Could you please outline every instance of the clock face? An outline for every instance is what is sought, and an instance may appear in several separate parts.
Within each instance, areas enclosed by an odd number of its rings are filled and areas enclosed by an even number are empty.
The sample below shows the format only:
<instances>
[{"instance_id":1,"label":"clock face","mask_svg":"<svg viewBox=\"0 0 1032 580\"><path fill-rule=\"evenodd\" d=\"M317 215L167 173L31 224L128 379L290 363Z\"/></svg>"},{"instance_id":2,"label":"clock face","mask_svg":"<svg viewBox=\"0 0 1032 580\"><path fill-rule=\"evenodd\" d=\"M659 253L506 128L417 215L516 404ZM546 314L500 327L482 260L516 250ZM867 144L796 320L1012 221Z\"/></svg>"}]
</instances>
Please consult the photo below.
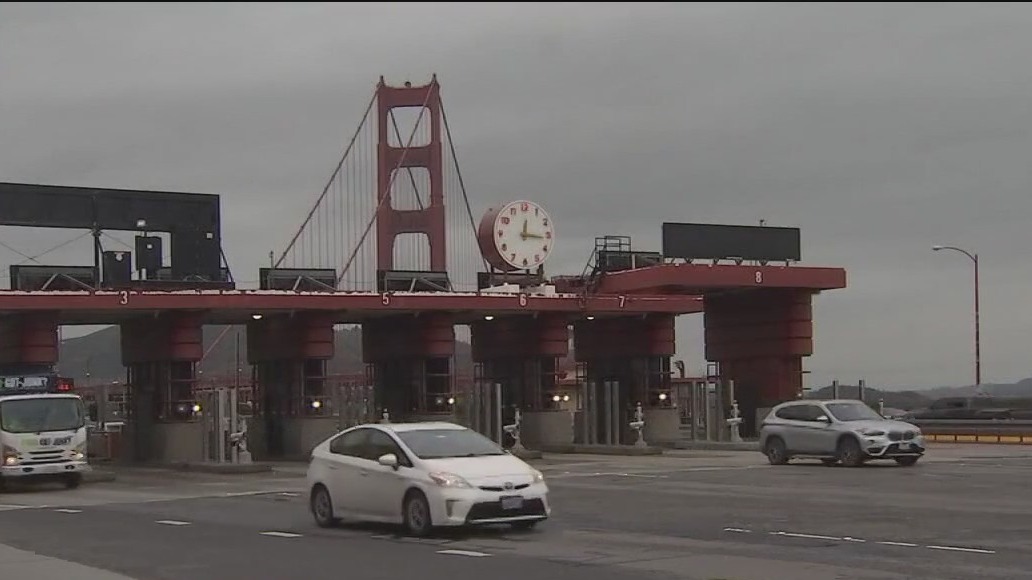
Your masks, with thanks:
<instances>
[{"instance_id":1,"label":"clock face","mask_svg":"<svg viewBox=\"0 0 1032 580\"><path fill-rule=\"evenodd\" d=\"M548 213L540 205L527 201L517 201L504 205L493 218L492 240L490 245L502 263L495 265L506 269L525 270L537 268L545 262L552 251L554 240L554 226Z\"/></svg>"}]
</instances>

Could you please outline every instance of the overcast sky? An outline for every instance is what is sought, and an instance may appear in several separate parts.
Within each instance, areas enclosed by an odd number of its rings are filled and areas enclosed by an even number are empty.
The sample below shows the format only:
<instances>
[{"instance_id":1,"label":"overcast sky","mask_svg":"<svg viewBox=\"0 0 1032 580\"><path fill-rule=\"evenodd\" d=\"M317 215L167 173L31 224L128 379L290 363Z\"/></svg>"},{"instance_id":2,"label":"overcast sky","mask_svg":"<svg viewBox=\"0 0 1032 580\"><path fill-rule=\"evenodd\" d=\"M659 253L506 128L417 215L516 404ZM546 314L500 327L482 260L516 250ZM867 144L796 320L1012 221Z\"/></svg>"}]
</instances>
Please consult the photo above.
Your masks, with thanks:
<instances>
[{"instance_id":1,"label":"overcast sky","mask_svg":"<svg viewBox=\"0 0 1032 580\"><path fill-rule=\"evenodd\" d=\"M1032 201L1032 8L1022 5L856 4L485 5L239 4L39 4L0 4L0 181L222 193L226 253L238 278L252 280L271 249L282 249L326 181L382 73L392 84L425 82L437 72L466 183L477 215L494 202L524 197L539 201L552 213L560 233L550 272L580 273L596 235L629 234L640 249L659 249L659 224L665 220L800 226L805 264L847 267L849 288L815 298L816 353L806 363L811 385L866 378L870 385L929 386L972 382L972 268L962 255L932 253L933 243L963 246L981 254L984 381L1007 382L1030 376ZM77 234L0 229L0 241L30 256ZM680 322L679 351L694 372L702 370L701 315ZM45 263L89 263L86 240L46 256ZM0 267L24 260L18 254L0 249Z\"/></svg>"}]
</instances>

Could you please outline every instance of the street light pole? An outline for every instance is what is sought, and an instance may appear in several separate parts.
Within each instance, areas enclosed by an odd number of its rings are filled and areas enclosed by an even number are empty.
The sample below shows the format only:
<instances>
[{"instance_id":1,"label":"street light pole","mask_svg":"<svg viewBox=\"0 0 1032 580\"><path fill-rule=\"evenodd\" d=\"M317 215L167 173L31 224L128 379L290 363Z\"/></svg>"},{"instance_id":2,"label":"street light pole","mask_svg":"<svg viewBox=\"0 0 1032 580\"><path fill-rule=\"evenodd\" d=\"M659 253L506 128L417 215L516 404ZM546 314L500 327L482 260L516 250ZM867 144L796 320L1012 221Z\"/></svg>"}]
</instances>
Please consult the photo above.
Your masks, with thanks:
<instances>
[{"instance_id":1,"label":"street light pole","mask_svg":"<svg viewBox=\"0 0 1032 580\"><path fill-rule=\"evenodd\" d=\"M979 261L978 254L957 247L936 245L932 247L933 251L949 250L961 253L968 257L973 262L974 274L974 308L975 328L974 332L975 352L975 385L977 389L981 384L980 335L980 323L979 270Z\"/></svg>"}]
</instances>

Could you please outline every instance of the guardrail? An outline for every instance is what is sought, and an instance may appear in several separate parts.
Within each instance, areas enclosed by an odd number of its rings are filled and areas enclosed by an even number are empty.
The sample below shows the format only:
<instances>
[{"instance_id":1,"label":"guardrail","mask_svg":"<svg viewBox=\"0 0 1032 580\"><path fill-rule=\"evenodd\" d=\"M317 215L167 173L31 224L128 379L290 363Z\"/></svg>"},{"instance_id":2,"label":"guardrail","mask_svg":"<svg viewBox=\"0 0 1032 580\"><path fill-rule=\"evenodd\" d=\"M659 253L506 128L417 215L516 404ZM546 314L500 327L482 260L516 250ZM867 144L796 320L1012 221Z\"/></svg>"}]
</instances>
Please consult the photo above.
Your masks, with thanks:
<instances>
[{"instance_id":1,"label":"guardrail","mask_svg":"<svg viewBox=\"0 0 1032 580\"><path fill-rule=\"evenodd\" d=\"M1012 444L1032 444L1032 420L1012 420L1006 419L978 420L916 419L907 421L920 427L927 440L935 442L962 443Z\"/></svg>"}]
</instances>

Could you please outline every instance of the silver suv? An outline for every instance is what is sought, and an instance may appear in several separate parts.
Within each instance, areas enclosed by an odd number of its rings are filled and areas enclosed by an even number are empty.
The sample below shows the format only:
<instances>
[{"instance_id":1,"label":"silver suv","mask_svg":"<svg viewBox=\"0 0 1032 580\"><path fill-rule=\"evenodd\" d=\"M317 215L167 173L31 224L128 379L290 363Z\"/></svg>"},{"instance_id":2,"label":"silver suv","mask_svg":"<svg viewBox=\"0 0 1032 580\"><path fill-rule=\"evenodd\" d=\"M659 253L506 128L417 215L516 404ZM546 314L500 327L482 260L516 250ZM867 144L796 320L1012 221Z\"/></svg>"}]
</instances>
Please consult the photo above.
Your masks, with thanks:
<instances>
[{"instance_id":1,"label":"silver suv","mask_svg":"<svg viewBox=\"0 0 1032 580\"><path fill-rule=\"evenodd\" d=\"M921 431L917 426L901 421L886 419L859 400L834 400L822 401L801 400L783 403L773 408L761 424L759 447L772 465L783 465L796 456L818 458L828 466L840 462L846 466L858 466L871 459L892 459L902 466L913 466L925 452L925 444Z\"/></svg>"}]
</instances>

